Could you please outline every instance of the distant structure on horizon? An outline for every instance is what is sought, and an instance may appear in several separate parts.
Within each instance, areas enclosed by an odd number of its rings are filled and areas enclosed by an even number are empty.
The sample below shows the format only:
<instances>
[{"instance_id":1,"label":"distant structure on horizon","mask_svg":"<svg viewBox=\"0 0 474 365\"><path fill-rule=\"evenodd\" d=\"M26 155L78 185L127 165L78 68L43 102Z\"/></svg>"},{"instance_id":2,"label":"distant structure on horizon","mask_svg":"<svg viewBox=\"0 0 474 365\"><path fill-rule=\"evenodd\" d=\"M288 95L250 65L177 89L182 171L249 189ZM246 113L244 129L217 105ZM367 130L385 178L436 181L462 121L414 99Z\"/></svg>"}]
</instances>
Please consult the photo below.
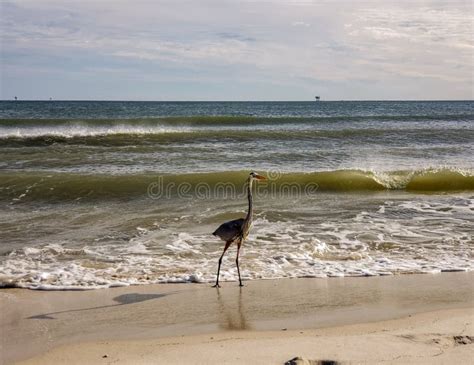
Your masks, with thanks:
<instances>
[{"instance_id":1,"label":"distant structure on horizon","mask_svg":"<svg viewBox=\"0 0 474 365\"><path fill-rule=\"evenodd\" d=\"M315 96L315 100L317 101L320 101L320 96Z\"/></svg>"},{"instance_id":2,"label":"distant structure on horizon","mask_svg":"<svg viewBox=\"0 0 474 365\"><path fill-rule=\"evenodd\" d=\"M14 99L15 101L18 100L17 96L15 96Z\"/></svg>"}]
</instances>

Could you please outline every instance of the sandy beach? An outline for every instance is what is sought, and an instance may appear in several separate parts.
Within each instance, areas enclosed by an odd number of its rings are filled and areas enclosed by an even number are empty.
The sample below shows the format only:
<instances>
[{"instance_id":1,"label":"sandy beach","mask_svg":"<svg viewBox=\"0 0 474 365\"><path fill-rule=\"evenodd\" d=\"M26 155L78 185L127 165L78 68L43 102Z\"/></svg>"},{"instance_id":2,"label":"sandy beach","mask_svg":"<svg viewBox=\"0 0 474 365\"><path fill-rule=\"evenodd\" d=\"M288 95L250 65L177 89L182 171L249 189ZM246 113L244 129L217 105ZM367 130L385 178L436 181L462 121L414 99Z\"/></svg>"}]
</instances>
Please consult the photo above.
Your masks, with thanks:
<instances>
[{"instance_id":1,"label":"sandy beach","mask_svg":"<svg viewBox=\"0 0 474 365\"><path fill-rule=\"evenodd\" d=\"M469 363L474 355L474 348L471 344L474 334L474 273L444 273L436 275L407 275L388 277L274 280L246 282L241 290L235 282L226 282L219 291L206 285L189 284L137 286L87 291L36 291L17 289L0 290L1 310L1 364L145 364L156 363L179 364L242 364L255 363L282 364L298 355L309 360L334 360L344 363Z\"/></svg>"}]
</instances>

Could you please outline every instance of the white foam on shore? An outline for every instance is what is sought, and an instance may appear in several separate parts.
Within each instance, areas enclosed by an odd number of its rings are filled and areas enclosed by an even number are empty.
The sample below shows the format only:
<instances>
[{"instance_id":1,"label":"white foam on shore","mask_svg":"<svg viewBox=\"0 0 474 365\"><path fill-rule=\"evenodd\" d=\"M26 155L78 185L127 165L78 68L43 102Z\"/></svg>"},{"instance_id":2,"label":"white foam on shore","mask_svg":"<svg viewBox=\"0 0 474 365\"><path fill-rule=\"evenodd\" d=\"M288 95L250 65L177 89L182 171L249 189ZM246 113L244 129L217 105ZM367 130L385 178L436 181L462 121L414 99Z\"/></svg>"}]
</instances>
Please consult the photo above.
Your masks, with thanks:
<instances>
[{"instance_id":1,"label":"white foam on shore","mask_svg":"<svg viewBox=\"0 0 474 365\"><path fill-rule=\"evenodd\" d=\"M473 198L456 198L449 203L426 201L391 201L370 211L363 211L342 222L338 220L327 220L314 225L278 220L271 220L262 214L255 219L252 231L241 251L241 272L243 280L307 277L348 277L418 273L437 273L445 271L469 271L474 270L472 228L467 222L472 221ZM68 243L60 244L47 244L40 247L26 247L9 253L0 263L0 285L46 290L87 289L157 283L204 283L214 281L219 257L225 244L209 234L186 232L176 233L174 228L157 227L150 229L137 227L137 234L126 242L114 243L97 243L78 248L68 247ZM237 279L237 270L235 264L235 248L231 248L222 262L221 281L232 281Z\"/></svg>"}]
</instances>

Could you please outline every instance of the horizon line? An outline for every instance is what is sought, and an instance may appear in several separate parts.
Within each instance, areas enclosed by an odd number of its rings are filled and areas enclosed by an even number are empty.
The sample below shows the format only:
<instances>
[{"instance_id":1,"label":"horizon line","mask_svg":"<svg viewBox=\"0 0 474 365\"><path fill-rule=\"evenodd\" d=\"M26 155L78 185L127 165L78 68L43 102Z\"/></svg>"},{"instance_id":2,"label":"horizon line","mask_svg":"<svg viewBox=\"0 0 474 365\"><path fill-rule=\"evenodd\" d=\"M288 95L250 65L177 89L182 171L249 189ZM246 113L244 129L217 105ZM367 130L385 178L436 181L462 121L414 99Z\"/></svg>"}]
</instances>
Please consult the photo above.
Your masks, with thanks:
<instances>
[{"instance_id":1,"label":"horizon line","mask_svg":"<svg viewBox=\"0 0 474 365\"><path fill-rule=\"evenodd\" d=\"M0 99L0 102L152 102L175 103L184 103L189 102L204 103L223 102L234 103L267 102L307 102L311 103L330 102L406 102L439 102L443 101L450 102L461 101L459 102L474 101L474 97L473 99L324 99L316 100L312 99L308 100L307 99L303 100L164 100L142 99L15 99Z\"/></svg>"}]
</instances>

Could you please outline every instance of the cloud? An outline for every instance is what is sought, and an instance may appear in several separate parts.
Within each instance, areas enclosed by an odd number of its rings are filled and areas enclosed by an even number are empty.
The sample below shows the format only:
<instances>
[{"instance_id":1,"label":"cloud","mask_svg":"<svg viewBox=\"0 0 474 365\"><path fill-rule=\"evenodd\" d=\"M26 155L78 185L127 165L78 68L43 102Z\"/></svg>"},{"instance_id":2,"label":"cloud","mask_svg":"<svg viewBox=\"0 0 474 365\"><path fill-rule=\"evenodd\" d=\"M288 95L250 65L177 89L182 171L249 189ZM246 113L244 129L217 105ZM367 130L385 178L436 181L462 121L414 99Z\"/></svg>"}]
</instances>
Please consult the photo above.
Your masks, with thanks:
<instances>
[{"instance_id":1,"label":"cloud","mask_svg":"<svg viewBox=\"0 0 474 365\"><path fill-rule=\"evenodd\" d=\"M355 14L355 26L349 27L349 35L355 43L359 44L367 55L360 61L368 67L379 69L389 74L421 79L432 78L453 82L465 83L467 79L472 85L472 79L463 66L472 66L472 57L474 49L470 31L471 19L469 9L464 7L457 9L453 7L430 8L424 7L399 7L393 6L385 8L383 12L372 9L362 9ZM457 69L449 66L455 63L459 65Z\"/></svg>"},{"instance_id":2,"label":"cloud","mask_svg":"<svg viewBox=\"0 0 474 365\"><path fill-rule=\"evenodd\" d=\"M311 24L301 21L296 21L292 23L292 26L299 27L309 27L310 25Z\"/></svg>"},{"instance_id":3,"label":"cloud","mask_svg":"<svg viewBox=\"0 0 474 365\"><path fill-rule=\"evenodd\" d=\"M250 97L266 99L264 94L251 94L255 90L266 90L255 83L266 84L268 91L279 84L281 99L299 99L316 89L336 98L378 98L379 92L373 85L382 85L391 98L406 97L412 85L411 98L428 98L418 94L420 84L427 84L429 97L471 97L472 89L472 6L469 1L454 1L450 3L431 1L341 2L281 1L254 2L202 1L161 1L67 2L48 0L40 1L3 1L0 23L2 35L2 75L6 89L14 89L24 74L35 75L37 80L47 83L48 74L61 72L64 76L63 88L73 88L72 83L85 73L92 78L95 72L97 81L126 82L138 80L175 82L181 86L187 82L212 83L247 83ZM358 83L358 92L348 92L350 83ZM176 91L170 98L180 98L180 92ZM224 98L221 89L215 95Z\"/></svg>"},{"instance_id":4,"label":"cloud","mask_svg":"<svg viewBox=\"0 0 474 365\"><path fill-rule=\"evenodd\" d=\"M453 8L434 8L422 7L416 8L410 7L406 8L396 7L385 8L383 12L373 9L364 9L357 14L359 23L366 25L361 26L361 31L377 40L404 39L408 39L412 42L421 43L425 46L429 43L435 46L443 45L453 48L459 47L463 48L467 47L470 48L474 47L472 35L472 19L470 9L464 7L459 9Z\"/></svg>"}]
</instances>

